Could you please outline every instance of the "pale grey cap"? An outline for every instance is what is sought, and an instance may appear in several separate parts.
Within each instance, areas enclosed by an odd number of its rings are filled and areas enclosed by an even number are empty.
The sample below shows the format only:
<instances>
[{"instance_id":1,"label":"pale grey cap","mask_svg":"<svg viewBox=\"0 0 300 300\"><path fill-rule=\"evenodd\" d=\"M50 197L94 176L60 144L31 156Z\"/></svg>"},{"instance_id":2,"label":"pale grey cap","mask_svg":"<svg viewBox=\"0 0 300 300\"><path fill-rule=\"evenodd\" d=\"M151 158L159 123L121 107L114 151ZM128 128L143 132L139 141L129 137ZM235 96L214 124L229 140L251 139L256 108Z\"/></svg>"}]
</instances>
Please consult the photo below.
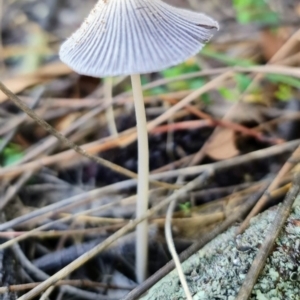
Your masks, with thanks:
<instances>
[{"instance_id":1,"label":"pale grey cap","mask_svg":"<svg viewBox=\"0 0 300 300\"><path fill-rule=\"evenodd\" d=\"M63 44L60 50L60 59L80 74L98 77L149 73L159 71L182 62L199 52L205 43L209 41L213 34L218 28L218 23L206 15L178 8L173 7L159 0L99 0L94 8L78 30Z\"/></svg>"}]
</instances>

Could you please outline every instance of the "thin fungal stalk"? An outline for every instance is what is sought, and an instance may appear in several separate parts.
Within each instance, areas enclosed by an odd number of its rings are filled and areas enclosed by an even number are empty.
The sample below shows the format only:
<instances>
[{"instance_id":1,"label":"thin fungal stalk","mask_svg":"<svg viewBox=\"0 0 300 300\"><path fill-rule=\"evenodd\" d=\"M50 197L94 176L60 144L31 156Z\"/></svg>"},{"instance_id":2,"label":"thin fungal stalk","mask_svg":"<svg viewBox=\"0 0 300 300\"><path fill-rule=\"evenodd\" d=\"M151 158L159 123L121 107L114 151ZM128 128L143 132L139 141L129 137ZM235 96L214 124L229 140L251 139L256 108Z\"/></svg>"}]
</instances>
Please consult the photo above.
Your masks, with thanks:
<instances>
[{"instance_id":1,"label":"thin fungal stalk","mask_svg":"<svg viewBox=\"0 0 300 300\"><path fill-rule=\"evenodd\" d=\"M113 79L112 77L108 77L104 79L104 96L106 104L108 105L105 112L106 116L107 123L109 132L111 136L117 136L118 134L117 128L115 120L113 106L112 107L113 96L113 92L112 94L113 88Z\"/></svg>"},{"instance_id":2,"label":"thin fungal stalk","mask_svg":"<svg viewBox=\"0 0 300 300\"><path fill-rule=\"evenodd\" d=\"M171 6L160 0L98 0L97 4L77 31L60 47L60 59L80 74L96 77L128 76L134 74L143 74L157 72L180 63L198 53L218 29L218 23L204 14L199 13ZM140 79L140 75L132 75L132 82L137 122L138 142L138 168L137 219L148 210L148 193L149 159L145 109L144 105ZM146 275L148 239L147 221L137 227L137 250L136 254L137 276L138 283L144 281Z\"/></svg>"},{"instance_id":3,"label":"thin fungal stalk","mask_svg":"<svg viewBox=\"0 0 300 300\"><path fill-rule=\"evenodd\" d=\"M148 206L149 178L149 154L148 139L146 115L142 89L140 75L131 75L132 87L134 100L136 119L138 139L138 174L137 197L136 217L139 218L146 213ZM145 220L137 226L136 233L136 277L139 284L146 279L147 272L148 250L148 222Z\"/></svg>"}]
</instances>

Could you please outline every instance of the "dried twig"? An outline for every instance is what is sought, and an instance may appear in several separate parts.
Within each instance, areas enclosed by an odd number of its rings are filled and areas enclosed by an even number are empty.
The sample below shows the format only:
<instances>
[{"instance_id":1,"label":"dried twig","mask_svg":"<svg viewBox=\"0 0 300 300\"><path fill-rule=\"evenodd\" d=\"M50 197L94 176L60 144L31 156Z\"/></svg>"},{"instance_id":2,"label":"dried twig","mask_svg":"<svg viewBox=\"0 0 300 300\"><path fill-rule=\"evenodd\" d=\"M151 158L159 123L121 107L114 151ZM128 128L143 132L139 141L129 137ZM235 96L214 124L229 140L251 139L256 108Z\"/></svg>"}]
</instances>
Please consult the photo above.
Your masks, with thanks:
<instances>
[{"instance_id":1,"label":"dried twig","mask_svg":"<svg viewBox=\"0 0 300 300\"><path fill-rule=\"evenodd\" d=\"M68 285L76 287L95 288L102 288L114 290L131 290L132 288L133 287L126 286L112 285L104 283L99 282L95 282L88 280L83 280L63 280L58 282L53 286L59 286ZM42 282L33 282L35 283L30 283L17 285L13 285L2 287L0 287L0 294L10 293L11 292L19 292L29 290L39 285Z\"/></svg>"},{"instance_id":2,"label":"dried twig","mask_svg":"<svg viewBox=\"0 0 300 300\"><path fill-rule=\"evenodd\" d=\"M278 155L288 151L291 151L300 144L300 140L295 140L283 144L277 145L264 149L256 151L234 158L209 164L191 167L172 171L168 171L163 173L154 174L150 177L154 179L167 178L172 178L183 175L186 176L194 176L206 171L207 170L212 169L216 171L240 165L244 163L266 158L267 157ZM91 201L95 198L105 194L114 193L117 191L135 186L136 182L135 180L127 180L101 188L74 196L54 204L35 210L35 211L2 224L0 224L0 231L4 231L13 227L29 221L35 218L51 214L55 211L56 212L63 208L64 209L81 205L86 202Z\"/></svg>"},{"instance_id":3,"label":"dried twig","mask_svg":"<svg viewBox=\"0 0 300 300\"><path fill-rule=\"evenodd\" d=\"M260 132L256 130L237 123L235 123L229 120L221 120L213 118L213 117L206 113L190 105L187 105L186 109L191 113L197 116L202 119L210 120L212 123L212 125L223 127L230 129L236 132L239 132L246 135L251 136L263 142L265 142L273 144L281 143L284 141L282 140L277 138L273 138L265 136Z\"/></svg>"},{"instance_id":4,"label":"dried twig","mask_svg":"<svg viewBox=\"0 0 300 300\"><path fill-rule=\"evenodd\" d=\"M147 84L143 85L143 91L144 91L164 85L183 80L187 80L199 77L213 76L232 71L238 73L256 73L273 74L277 74L294 76L299 77L300 75L299 71L296 68L279 65L271 64L273 65L267 65L247 67L239 67L239 66L219 68L209 69L196 72L193 72L170 78L164 78L151 82ZM121 94L116 97L116 101L117 100L122 97L130 96L130 92L126 92Z\"/></svg>"},{"instance_id":5,"label":"dried twig","mask_svg":"<svg viewBox=\"0 0 300 300\"><path fill-rule=\"evenodd\" d=\"M269 232L267 232L265 240L262 245L252 264L250 269L238 294L235 300L247 300L250 296L252 290L259 275L265 264L267 258L272 248L274 243L280 232L290 213L293 204L300 190L300 175L297 174L292 187L290 191L287 195L282 205L279 207Z\"/></svg>"},{"instance_id":6,"label":"dried twig","mask_svg":"<svg viewBox=\"0 0 300 300\"><path fill-rule=\"evenodd\" d=\"M134 229L138 224L151 216L160 210L167 205L172 201L177 198L182 196L188 192L194 189L206 179L207 172L205 176L201 175L194 180L190 182L185 186L181 188L170 196L148 211L145 215L138 219L136 219L130 223L126 225L121 229L112 235L103 242L98 245L75 260L72 263L65 267L38 286L26 294L19 298L19 300L28 300L33 298L41 293L54 284L58 281L64 278L85 263L98 254L119 238L130 231Z\"/></svg>"},{"instance_id":7,"label":"dried twig","mask_svg":"<svg viewBox=\"0 0 300 300\"><path fill-rule=\"evenodd\" d=\"M178 273L179 279L184 290L187 300L192 300L192 296L188 286L186 278L181 265L180 259L176 251L176 250L172 234L172 219L173 213L175 209L177 199L174 199L169 205L166 216L165 225L165 236L169 251L171 254ZM182 181L180 177L177 181ZM203 184L205 183L203 180Z\"/></svg>"},{"instance_id":8,"label":"dried twig","mask_svg":"<svg viewBox=\"0 0 300 300\"><path fill-rule=\"evenodd\" d=\"M0 198L0 210L2 210L9 202L19 191L23 186L31 177L33 173L32 171L27 171L29 172L26 172L18 178L17 182L9 187L6 192L4 196Z\"/></svg>"},{"instance_id":9,"label":"dried twig","mask_svg":"<svg viewBox=\"0 0 300 300\"><path fill-rule=\"evenodd\" d=\"M0 83L0 89L3 93L7 95L8 98L15 103L15 105L21 109L33 119L41 126L47 131L54 136L61 142L65 144L79 154L97 163L115 171L126 176L130 178L137 178L137 174L122 167L106 160L100 157L92 155L87 152L79 146L68 139L63 135L42 119L32 110L28 107L14 94L9 90L7 88L1 81ZM155 181L151 182L159 186L168 187L172 189L177 188L172 185L166 183L156 182Z\"/></svg>"},{"instance_id":10,"label":"dried twig","mask_svg":"<svg viewBox=\"0 0 300 300\"><path fill-rule=\"evenodd\" d=\"M49 278L49 275L37 268L30 262L23 252L18 244L17 244L13 246L13 251L21 266L31 274L37 279L41 281L46 279ZM106 295L104 296L91 292L82 290L78 288L71 286L62 286L63 291L67 292L72 295L75 295L80 298L88 300L92 300L97 299L102 300L111 300Z\"/></svg>"},{"instance_id":11,"label":"dried twig","mask_svg":"<svg viewBox=\"0 0 300 300\"><path fill-rule=\"evenodd\" d=\"M238 230L238 234L242 233L247 227L249 225L250 219L261 211L266 204L269 198L270 193L279 186L280 182L285 175L299 162L300 154L300 147L298 147L294 152L290 158L283 166L278 173L273 181L262 196L246 218L241 225Z\"/></svg>"}]
</instances>

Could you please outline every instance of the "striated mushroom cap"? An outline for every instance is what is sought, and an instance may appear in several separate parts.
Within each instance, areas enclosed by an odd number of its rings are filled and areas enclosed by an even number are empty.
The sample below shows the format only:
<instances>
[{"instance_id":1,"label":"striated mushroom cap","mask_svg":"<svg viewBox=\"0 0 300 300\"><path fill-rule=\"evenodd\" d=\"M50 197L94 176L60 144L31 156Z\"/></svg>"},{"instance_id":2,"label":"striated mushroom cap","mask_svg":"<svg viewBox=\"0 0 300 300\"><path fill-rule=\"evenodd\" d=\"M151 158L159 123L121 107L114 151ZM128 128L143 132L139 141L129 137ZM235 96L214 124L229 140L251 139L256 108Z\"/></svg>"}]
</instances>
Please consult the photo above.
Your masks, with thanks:
<instances>
[{"instance_id":1,"label":"striated mushroom cap","mask_svg":"<svg viewBox=\"0 0 300 300\"><path fill-rule=\"evenodd\" d=\"M180 63L199 52L205 43L209 41L215 31L218 27L218 23L209 17L203 14L173 7L159 0L99 0L94 8L78 30L63 44L60 50L60 59L80 74L98 77L149 73L158 71Z\"/></svg>"}]
</instances>

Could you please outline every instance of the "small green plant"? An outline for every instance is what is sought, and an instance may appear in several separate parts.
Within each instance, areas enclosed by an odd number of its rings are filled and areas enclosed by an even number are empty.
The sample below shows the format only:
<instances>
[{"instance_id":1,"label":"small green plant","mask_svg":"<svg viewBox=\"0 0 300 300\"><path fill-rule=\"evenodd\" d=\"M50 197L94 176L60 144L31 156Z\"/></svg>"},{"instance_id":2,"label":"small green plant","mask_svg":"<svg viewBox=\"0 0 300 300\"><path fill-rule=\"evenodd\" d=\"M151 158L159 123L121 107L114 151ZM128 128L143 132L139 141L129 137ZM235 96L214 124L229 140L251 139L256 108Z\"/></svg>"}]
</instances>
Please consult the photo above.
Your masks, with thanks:
<instances>
[{"instance_id":1,"label":"small green plant","mask_svg":"<svg viewBox=\"0 0 300 300\"><path fill-rule=\"evenodd\" d=\"M270 74L265 77L269 80L269 81L278 85L277 89L274 95L278 100L283 101L288 101L292 99L294 91L294 89L300 89L300 80L296 78L290 76L274 74Z\"/></svg>"},{"instance_id":2,"label":"small green plant","mask_svg":"<svg viewBox=\"0 0 300 300\"><path fill-rule=\"evenodd\" d=\"M238 22L245 24L255 22L262 24L277 24L279 19L278 14L271 9L269 5L267 0L232 0L233 6L235 9Z\"/></svg>"},{"instance_id":3,"label":"small green plant","mask_svg":"<svg viewBox=\"0 0 300 300\"><path fill-rule=\"evenodd\" d=\"M275 97L280 100L283 101L289 101L292 97L293 94L292 89L290 86L284 84L280 84L282 85L279 85L278 89L275 93Z\"/></svg>"},{"instance_id":4,"label":"small green plant","mask_svg":"<svg viewBox=\"0 0 300 300\"><path fill-rule=\"evenodd\" d=\"M197 77L189 79L181 80L177 80L173 82L169 83L165 85L153 88L144 92L144 95L147 96L158 95L166 93L187 90L194 90L200 88L206 84L207 80L202 77ZM186 62L180 64L176 66L168 68L160 72L161 76L166 79L175 78L185 74L201 71L199 67L195 60L191 58ZM208 106L211 102L209 95L205 93L201 97L202 102ZM142 76L142 85L149 83L148 77Z\"/></svg>"},{"instance_id":5,"label":"small green plant","mask_svg":"<svg viewBox=\"0 0 300 300\"><path fill-rule=\"evenodd\" d=\"M239 97L239 93L238 93L237 89L234 89L222 87L218 89L219 93L221 94L223 98L227 100L227 101L234 102L238 101Z\"/></svg>"},{"instance_id":6,"label":"small green plant","mask_svg":"<svg viewBox=\"0 0 300 300\"><path fill-rule=\"evenodd\" d=\"M23 156L22 150L21 147L15 144L11 143L3 150L1 157L2 165L5 166L11 165L20 160ZM1 139L0 141L1 143Z\"/></svg>"},{"instance_id":7,"label":"small green plant","mask_svg":"<svg viewBox=\"0 0 300 300\"><path fill-rule=\"evenodd\" d=\"M235 86L230 88L224 87L220 87L218 90L222 97L228 101L232 102L236 102L239 100L240 96L247 88L251 83L252 81L251 77L247 75L243 74L235 74L234 77L236 84ZM256 89L251 92L257 92L257 87Z\"/></svg>"},{"instance_id":8,"label":"small green plant","mask_svg":"<svg viewBox=\"0 0 300 300\"><path fill-rule=\"evenodd\" d=\"M179 204L180 212L181 210L184 214L185 215L189 215L191 211L191 204L190 202L187 202Z\"/></svg>"},{"instance_id":9,"label":"small green plant","mask_svg":"<svg viewBox=\"0 0 300 300\"><path fill-rule=\"evenodd\" d=\"M265 77L271 82L277 84L285 84L291 87L293 87L297 89L300 89L300 80L291 76L276 74L269 74Z\"/></svg>"}]
</instances>

